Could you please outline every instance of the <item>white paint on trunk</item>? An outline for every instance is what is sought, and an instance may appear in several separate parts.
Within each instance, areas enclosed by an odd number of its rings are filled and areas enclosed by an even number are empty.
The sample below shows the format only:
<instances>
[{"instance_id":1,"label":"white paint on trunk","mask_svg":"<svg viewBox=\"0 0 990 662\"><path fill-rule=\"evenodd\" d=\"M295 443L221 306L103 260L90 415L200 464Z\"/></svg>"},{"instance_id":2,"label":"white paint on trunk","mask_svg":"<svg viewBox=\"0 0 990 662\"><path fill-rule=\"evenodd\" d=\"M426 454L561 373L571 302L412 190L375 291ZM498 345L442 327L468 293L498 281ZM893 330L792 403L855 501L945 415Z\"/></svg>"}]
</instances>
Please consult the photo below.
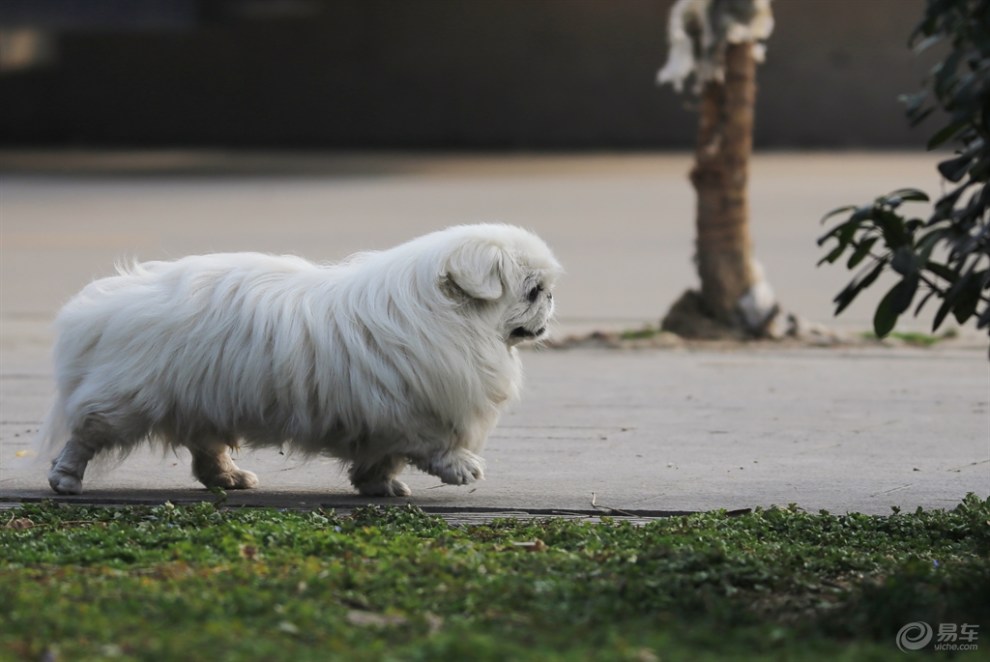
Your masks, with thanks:
<instances>
[{"instance_id":1,"label":"white paint on trunk","mask_svg":"<svg viewBox=\"0 0 990 662\"><path fill-rule=\"evenodd\" d=\"M669 83L680 93L687 78L694 75L694 91L699 92L707 82L724 80L724 52L727 44L751 43L756 62L762 62L765 57L765 47L761 42L769 37L775 27L769 0L677 0L671 9L668 26L669 51L667 62L657 75L658 85Z\"/></svg>"},{"instance_id":2,"label":"white paint on trunk","mask_svg":"<svg viewBox=\"0 0 990 662\"><path fill-rule=\"evenodd\" d=\"M770 6L771 0L751 0L752 6L752 14L747 22L740 22L728 13L723 14L722 18L727 20L725 32L726 42L734 44L749 42L755 43L764 41L771 35L774 25L774 21Z\"/></svg>"},{"instance_id":3,"label":"white paint on trunk","mask_svg":"<svg viewBox=\"0 0 990 662\"><path fill-rule=\"evenodd\" d=\"M668 22L669 53L667 63L658 73L657 80L658 84L671 83L677 92L682 92L684 81L695 71L697 64L695 57L695 41L688 32L690 26L700 32L700 50L704 51L710 48L713 37L710 24L707 18L711 0L677 0L671 9Z\"/></svg>"},{"instance_id":4,"label":"white paint on trunk","mask_svg":"<svg viewBox=\"0 0 990 662\"><path fill-rule=\"evenodd\" d=\"M736 304L745 326L749 331L758 332L766 328L771 319L780 311L775 294L766 278L761 264L755 260L751 260L751 267L754 283L742 296Z\"/></svg>"}]
</instances>

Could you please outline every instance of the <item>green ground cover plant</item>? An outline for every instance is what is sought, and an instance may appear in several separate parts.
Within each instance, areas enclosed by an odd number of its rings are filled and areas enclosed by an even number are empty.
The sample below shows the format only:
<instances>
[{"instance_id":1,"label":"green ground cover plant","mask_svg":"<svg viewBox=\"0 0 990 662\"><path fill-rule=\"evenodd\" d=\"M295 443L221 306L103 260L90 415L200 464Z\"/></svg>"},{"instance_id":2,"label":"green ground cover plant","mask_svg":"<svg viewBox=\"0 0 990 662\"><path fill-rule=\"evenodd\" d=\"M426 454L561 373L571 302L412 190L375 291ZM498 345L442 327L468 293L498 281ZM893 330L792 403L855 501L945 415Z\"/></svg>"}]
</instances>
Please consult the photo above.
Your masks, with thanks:
<instances>
[{"instance_id":1,"label":"green ground cover plant","mask_svg":"<svg viewBox=\"0 0 990 662\"><path fill-rule=\"evenodd\" d=\"M349 513L232 508L217 504L118 508L31 504L0 512L0 659L95 660L413 660L902 659L893 638L908 622L990 624L990 501L970 495L952 511L895 512L888 516L810 514L793 507L764 509L738 515L719 511L637 524L607 519L591 523L573 519L503 520L459 527L412 507L365 507Z\"/></svg>"},{"instance_id":2,"label":"green ground cover plant","mask_svg":"<svg viewBox=\"0 0 990 662\"><path fill-rule=\"evenodd\" d=\"M908 345L919 347L931 347L942 341L958 337L958 332L954 329L950 329L938 335L912 331L902 332L894 331L885 336L888 338L899 340ZM865 340L881 340L874 331L861 333L861 337Z\"/></svg>"}]
</instances>

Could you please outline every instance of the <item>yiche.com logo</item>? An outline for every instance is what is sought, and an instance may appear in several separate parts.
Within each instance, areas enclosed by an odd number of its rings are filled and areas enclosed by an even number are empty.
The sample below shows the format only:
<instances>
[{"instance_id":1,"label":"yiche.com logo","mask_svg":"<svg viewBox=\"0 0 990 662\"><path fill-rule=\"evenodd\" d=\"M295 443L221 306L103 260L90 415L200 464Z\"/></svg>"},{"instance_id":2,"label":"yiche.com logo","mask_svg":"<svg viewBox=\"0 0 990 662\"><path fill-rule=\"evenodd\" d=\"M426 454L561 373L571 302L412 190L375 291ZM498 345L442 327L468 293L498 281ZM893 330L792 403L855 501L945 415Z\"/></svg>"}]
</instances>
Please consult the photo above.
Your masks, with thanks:
<instances>
[{"instance_id":1,"label":"yiche.com logo","mask_svg":"<svg viewBox=\"0 0 990 662\"><path fill-rule=\"evenodd\" d=\"M934 640L932 647L934 651L949 652L972 651L978 650L979 624L971 623L939 623L937 632L933 631L933 627L923 620L906 624L897 632L895 643L902 652L917 651L927 647Z\"/></svg>"},{"instance_id":2,"label":"yiche.com logo","mask_svg":"<svg viewBox=\"0 0 990 662\"><path fill-rule=\"evenodd\" d=\"M906 624L899 630L896 636L896 645L903 652L914 651L922 649L931 642L933 635L932 627L928 623L921 621Z\"/></svg>"}]
</instances>

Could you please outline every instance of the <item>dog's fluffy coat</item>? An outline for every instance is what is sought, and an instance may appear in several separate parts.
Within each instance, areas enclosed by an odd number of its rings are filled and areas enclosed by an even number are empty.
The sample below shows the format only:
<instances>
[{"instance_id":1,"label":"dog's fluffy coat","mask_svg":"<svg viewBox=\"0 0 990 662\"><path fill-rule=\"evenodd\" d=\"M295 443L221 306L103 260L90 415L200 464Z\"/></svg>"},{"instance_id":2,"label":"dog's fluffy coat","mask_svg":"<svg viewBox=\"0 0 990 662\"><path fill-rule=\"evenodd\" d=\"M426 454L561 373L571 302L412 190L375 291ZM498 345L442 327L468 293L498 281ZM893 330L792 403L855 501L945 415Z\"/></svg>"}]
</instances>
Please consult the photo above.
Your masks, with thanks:
<instances>
[{"instance_id":1,"label":"dog's fluffy coat","mask_svg":"<svg viewBox=\"0 0 990 662\"><path fill-rule=\"evenodd\" d=\"M535 235L510 225L454 226L385 251L358 254L337 265L317 265L297 257L249 253L194 256L174 261L137 264L90 284L63 308L56 321L55 369L58 394L42 435L53 443L69 438L48 474L52 488L61 493L80 493L87 462L99 452L128 450L148 438L191 449L194 475L207 486L246 488L257 484L256 476L235 466L227 450L234 445L265 446L288 444L306 454L327 453L348 463L351 481L364 495L407 495L409 488L396 477L408 461L452 484L465 484L482 477L481 449L503 405L517 396L522 375L514 344L543 335L553 311L551 288L561 268L547 246Z\"/></svg>"}]
</instances>

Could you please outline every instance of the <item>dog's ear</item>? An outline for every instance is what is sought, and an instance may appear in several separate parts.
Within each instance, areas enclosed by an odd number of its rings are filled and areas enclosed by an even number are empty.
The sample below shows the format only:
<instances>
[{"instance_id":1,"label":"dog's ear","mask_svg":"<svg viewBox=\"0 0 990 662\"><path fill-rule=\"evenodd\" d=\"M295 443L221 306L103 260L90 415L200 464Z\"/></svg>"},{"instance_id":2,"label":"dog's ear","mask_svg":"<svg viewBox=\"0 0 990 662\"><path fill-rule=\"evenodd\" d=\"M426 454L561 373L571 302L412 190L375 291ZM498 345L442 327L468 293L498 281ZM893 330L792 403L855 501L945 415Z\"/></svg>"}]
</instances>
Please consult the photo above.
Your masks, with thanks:
<instances>
[{"instance_id":1,"label":"dog's ear","mask_svg":"<svg viewBox=\"0 0 990 662\"><path fill-rule=\"evenodd\" d=\"M475 240L462 243L450 254L446 262L443 275L451 281L461 290L473 298L485 300L496 300L502 296L505 279L514 266L514 262L502 247L492 242Z\"/></svg>"}]
</instances>

